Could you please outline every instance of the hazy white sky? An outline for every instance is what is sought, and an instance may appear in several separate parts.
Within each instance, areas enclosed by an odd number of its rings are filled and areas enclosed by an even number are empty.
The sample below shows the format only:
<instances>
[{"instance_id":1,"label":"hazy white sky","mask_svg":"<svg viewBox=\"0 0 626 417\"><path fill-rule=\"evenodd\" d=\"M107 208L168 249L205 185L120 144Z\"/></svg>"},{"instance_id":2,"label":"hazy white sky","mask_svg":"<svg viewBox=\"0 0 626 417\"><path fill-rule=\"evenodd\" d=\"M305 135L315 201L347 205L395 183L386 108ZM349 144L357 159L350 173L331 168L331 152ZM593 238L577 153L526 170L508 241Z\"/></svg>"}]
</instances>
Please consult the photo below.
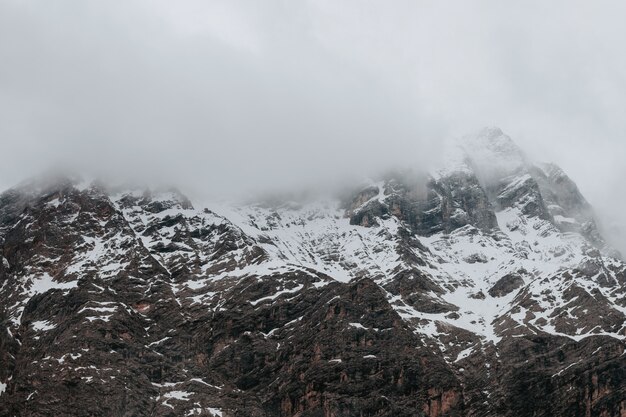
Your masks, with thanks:
<instances>
[{"instance_id":1,"label":"hazy white sky","mask_svg":"<svg viewBox=\"0 0 626 417\"><path fill-rule=\"evenodd\" d=\"M356 0L177 1L157 0L94 1L0 0L0 188L5 188L54 164L67 164L189 183L210 193L334 179L394 165L426 166L437 157L440 141L490 124L501 127L533 158L558 162L579 184L586 197L609 219L620 217L626 199L624 182L626 149L626 55L624 51L626 1L378 1Z\"/></svg>"}]
</instances>

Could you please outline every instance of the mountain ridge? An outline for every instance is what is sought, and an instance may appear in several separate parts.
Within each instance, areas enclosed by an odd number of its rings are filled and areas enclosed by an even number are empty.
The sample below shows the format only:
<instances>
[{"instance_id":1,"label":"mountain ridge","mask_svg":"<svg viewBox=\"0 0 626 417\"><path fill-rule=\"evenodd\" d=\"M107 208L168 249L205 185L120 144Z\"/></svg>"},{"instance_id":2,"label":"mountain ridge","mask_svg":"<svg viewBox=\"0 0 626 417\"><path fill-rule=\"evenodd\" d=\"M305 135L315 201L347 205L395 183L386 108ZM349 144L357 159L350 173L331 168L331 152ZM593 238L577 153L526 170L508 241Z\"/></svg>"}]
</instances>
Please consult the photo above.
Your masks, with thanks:
<instances>
[{"instance_id":1,"label":"mountain ridge","mask_svg":"<svg viewBox=\"0 0 626 417\"><path fill-rule=\"evenodd\" d=\"M0 317L5 329L0 339L0 382L5 384L0 412L11 415L71 415L149 415L292 416L413 415L438 416L625 415L626 265L613 254L598 231L591 207L571 180L557 166L532 164L501 130L489 127L474 138L482 145L452 158L456 163L428 176L390 175L344 196L304 203L196 206L178 191L131 190L69 179L46 187L27 184L0 194L0 296L4 303Z\"/></svg>"}]
</instances>

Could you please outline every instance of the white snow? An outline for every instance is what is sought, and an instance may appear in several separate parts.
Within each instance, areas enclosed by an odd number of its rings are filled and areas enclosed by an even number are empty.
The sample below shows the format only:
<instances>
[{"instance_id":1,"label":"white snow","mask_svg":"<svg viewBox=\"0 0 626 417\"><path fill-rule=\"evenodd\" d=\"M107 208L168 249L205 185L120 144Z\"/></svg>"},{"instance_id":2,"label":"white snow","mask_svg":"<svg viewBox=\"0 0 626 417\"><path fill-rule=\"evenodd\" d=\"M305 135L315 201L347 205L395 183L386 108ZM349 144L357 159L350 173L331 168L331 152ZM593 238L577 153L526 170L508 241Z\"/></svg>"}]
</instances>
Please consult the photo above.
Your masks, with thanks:
<instances>
[{"instance_id":1,"label":"white snow","mask_svg":"<svg viewBox=\"0 0 626 417\"><path fill-rule=\"evenodd\" d=\"M560 215L555 215L553 216L556 222L561 223L566 223L573 224L577 223L576 219L572 218L565 217Z\"/></svg>"},{"instance_id":2,"label":"white snow","mask_svg":"<svg viewBox=\"0 0 626 417\"><path fill-rule=\"evenodd\" d=\"M194 394L186 391L181 391L175 390L164 394L163 397L170 399L175 399L183 401L188 401L190 396Z\"/></svg>"},{"instance_id":3,"label":"white snow","mask_svg":"<svg viewBox=\"0 0 626 417\"><path fill-rule=\"evenodd\" d=\"M35 331L46 331L54 329L56 326L48 321L44 320L42 321L38 321L32 322L32 326Z\"/></svg>"},{"instance_id":4,"label":"white snow","mask_svg":"<svg viewBox=\"0 0 626 417\"><path fill-rule=\"evenodd\" d=\"M61 201L57 198L54 199L46 203L46 206L54 208L57 208L60 204L61 206Z\"/></svg>"},{"instance_id":5,"label":"white snow","mask_svg":"<svg viewBox=\"0 0 626 417\"><path fill-rule=\"evenodd\" d=\"M209 411L213 416L217 417L221 417L223 416L223 412L219 409L210 407L207 407L207 411Z\"/></svg>"},{"instance_id":6,"label":"white snow","mask_svg":"<svg viewBox=\"0 0 626 417\"><path fill-rule=\"evenodd\" d=\"M149 347L161 344L163 342L169 339L171 339L171 337L165 337L157 341L153 342L147 345L149 346Z\"/></svg>"},{"instance_id":7,"label":"white snow","mask_svg":"<svg viewBox=\"0 0 626 417\"><path fill-rule=\"evenodd\" d=\"M40 294L44 293L52 289L59 289L66 290L77 287L78 284L77 281L65 282L58 282L53 279L49 274L44 272L40 277L32 278L29 293L30 295Z\"/></svg>"},{"instance_id":8,"label":"white snow","mask_svg":"<svg viewBox=\"0 0 626 417\"><path fill-rule=\"evenodd\" d=\"M462 351L458 354L456 359L455 362L459 362L460 360L464 359L470 355L474 349L474 346L471 347L466 349Z\"/></svg>"},{"instance_id":9,"label":"white snow","mask_svg":"<svg viewBox=\"0 0 626 417\"><path fill-rule=\"evenodd\" d=\"M303 285L297 285L297 286L291 289L285 289L281 290L270 296L268 296L255 300L249 302L254 306L255 306L262 302L275 300L277 298L281 295L286 294L291 294L299 292L303 287Z\"/></svg>"},{"instance_id":10,"label":"white snow","mask_svg":"<svg viewBox=\"0 0 626 417\"><path fill-rule=\"evenodd\" d=\"M79 314L86 311L93 311L98 312L113 313L117 311L117 307L92 307L89 306L81 308L78 312Z\"/></svg>"}]
</instances>

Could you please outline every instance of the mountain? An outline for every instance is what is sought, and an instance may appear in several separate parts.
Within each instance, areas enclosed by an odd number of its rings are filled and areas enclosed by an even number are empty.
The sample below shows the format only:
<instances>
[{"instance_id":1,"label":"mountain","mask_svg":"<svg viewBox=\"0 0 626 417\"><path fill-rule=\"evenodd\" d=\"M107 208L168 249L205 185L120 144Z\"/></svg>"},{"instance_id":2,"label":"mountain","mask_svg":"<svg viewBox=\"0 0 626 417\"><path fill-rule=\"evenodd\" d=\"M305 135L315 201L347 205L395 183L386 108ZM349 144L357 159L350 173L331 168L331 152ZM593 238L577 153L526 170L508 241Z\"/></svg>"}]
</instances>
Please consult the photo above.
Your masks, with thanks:
<instances>
[{"instance_id":1,"label":"mountain","mask_svg":"<svg viewBox=\"0 0 626 417\"><path fill-rule=\"evenodd\" d=\"M211 204L197 206L178 191L115 186L65 177L33 180L4 192L0 202L0 416L263 416L267 417L422 416L626 416L626 265L603 239L595 223L593 211L572 180L558 166L530 162L510 138L494 127L461 139L449 152L445 167L428 175L394 172L337 196L301 200L275 199L239 205Z\"/></svg>"}]
</instances>

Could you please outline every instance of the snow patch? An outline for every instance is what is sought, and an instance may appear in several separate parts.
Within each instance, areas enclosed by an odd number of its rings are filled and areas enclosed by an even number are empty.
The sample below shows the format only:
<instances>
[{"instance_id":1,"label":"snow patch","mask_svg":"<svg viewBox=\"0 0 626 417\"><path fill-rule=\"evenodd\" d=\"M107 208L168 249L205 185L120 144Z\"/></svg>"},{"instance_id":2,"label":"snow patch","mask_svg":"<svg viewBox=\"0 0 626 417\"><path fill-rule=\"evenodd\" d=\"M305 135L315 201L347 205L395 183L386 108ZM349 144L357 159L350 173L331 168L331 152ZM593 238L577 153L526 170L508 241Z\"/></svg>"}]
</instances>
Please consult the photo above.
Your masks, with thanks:
<instances>
[{"instance_id":1,"label":"snow patch","mask_svg":"<svg viewBox=\"0 0 626 417\"><path fill-rule=\"evenodd\" d=\"M37 321L31 323L32 326L35 331L46 331L54 329L57 326L45 320L41 321Z\"/></svg>"}]
</instances>

